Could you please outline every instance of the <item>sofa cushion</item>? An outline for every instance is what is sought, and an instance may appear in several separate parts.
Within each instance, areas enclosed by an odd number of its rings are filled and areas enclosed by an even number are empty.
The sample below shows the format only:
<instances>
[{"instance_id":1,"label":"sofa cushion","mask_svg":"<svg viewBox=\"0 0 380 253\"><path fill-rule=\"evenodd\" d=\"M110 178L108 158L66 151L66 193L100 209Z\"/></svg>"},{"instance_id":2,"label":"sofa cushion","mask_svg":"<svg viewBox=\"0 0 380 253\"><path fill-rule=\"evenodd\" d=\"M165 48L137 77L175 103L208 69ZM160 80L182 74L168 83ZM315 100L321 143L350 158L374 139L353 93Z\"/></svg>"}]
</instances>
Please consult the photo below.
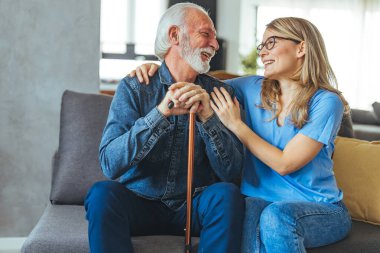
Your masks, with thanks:
<instances>
[{"instance_id":1,"label":"sofa cushion","mask_svg":"<svg viewBox=\"0 0 380 253\"><path fill-rule=\"evenodd\" d=\"M378 124L378 122L375 114L374 111L363 110L359 109L351 109L351 114L352 120L354 124L361 124L374 125Z\"/></svg>"},{"instance_id":2,"label":"sofa cushion","mask_svg":"<svg viewBox=\"0 0 380 253\"><path fill-rule=\"evenodd\" d=\"M89 246L87 228L87 222L85 218L85 210L83 206L67 205L53 205L49 204L39 221L25 242L22 248L22 253L89 253ZM132 242L135 253L165 252L166 253L183 253L184 249L184 236L157 235L158 236L140 236L132 237ZM199 238L192 238L194 252L197 252L197 247Z\"/></svg>"},{"instance_id":3,"label":"sofa cushion","mask_svg":"<svg viewBox=\"0 0 380 253\"><path fill-rule=\"evenodd\" d=\"M103 95L78 93L70 91L65 91L62 98L60 121L60 130L58 151L56 154L53 169L53 178L50 199L52 203L61 204L83 204L86 195L88 190L94 182L101 180L105 180L99 164L98 155L98 149L103 129L105 125L112 97Z\"/></svg>"},{"instance_id":4,"label":"sofa cushion","mask_svg":"<svg viewBox=\"0 0 380 253\"><path fill-rule=\"evenodd\" d=\"M375 116L378 124L380 125L380 103L378 102L374 102L372 105Z\"/></svg>"},{"instance_id":5,"label":"sofa cushion","mask_svg":"<svg viewBox=\"0 0 380 253\"><path fill-rule=\"evenodd\" d=\"M353 219L375 224L380 225L380 150L380 142L370 142L351 138L337 137L335 144L335 151L333 156L334 164L334 170L339 188L341 188L344 194L344 201L348 208Z\"/></svg>"},{"instance_id":6,"label":"sofa cushion","mask_svg":"<svg viewBox=\"0 0 380 253\"><path fill-rule=\"evenodd\" d=\"M358 124L354 124L353 127L354 130L355 138L363 140L372 141L379 141L380 139L380 125L376 125Z\"/></svg>"},{"instance_id":7,"label":"sofa cushion","mask_svg":"<svg viewBox=\"0 0 380 253\"><path fill-rule=\"evenodd\" d=\"M315 248L311 248L307 249L307 253L357 253L361 252L370 253L376 253L380 252L380 227L358 221L354 221L352 225L352 229L347 237L342 240L330 245Z\"/></svg>"},{"instance_id":8,"label":"sofa cushion","mask_svg":"<svg viewBox=\"0 0 380 253\"><path fill-rule=\"evenodd\" d=\"M39 221L23 245L21 253L89 253L89 248L87 230L87 222L85 219L85 211L83 206L67 205L53 205L49 204ZM311 249L307 249L307 253L355 253L359 252L374 253L380 252L380 231L379 227L354 220L352 229L348 237L338 242L331 245ZM183 253L184 249L184 237L180 236L169 236L161 235L159 236L144 236L132 237L132 242L135 252L140 253L163 252L168 253ZM199 238L192 238L194 252L197 252L197 247L199 242Z\"/></svg>"},{"instance_id":9,"label":"sofa cushion","mask_svg":"<svg viewBox=\"0 0 380 253\"><path fill-rule=\"evenodd\" d=\"M339 130L338 135L344 137L348 137L353 138L354 136L353 124L352 119L350 114L346 114L348 115L344 115L342 119L341 125Z\"/></svg>"}]
</instances>

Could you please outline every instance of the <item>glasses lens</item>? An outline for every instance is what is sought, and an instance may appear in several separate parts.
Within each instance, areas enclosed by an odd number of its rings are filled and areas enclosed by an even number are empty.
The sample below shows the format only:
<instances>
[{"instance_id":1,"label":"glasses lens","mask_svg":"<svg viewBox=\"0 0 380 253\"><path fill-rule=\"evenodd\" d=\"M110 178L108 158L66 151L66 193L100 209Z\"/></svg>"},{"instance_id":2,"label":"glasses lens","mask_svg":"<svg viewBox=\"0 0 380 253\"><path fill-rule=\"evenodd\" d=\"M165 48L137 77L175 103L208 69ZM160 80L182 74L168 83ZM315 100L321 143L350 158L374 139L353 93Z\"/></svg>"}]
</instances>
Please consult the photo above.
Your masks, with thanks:
<instances>
[{"instance_id":1,"label":"glasses lens","mask_svg":"<svg viewBox=\"0 0 380 253\"><path fill-rule=\"evenodd\" d=\"M275 43L275 37L271 37L266 41L265 46L267 50L270 50L274 47Z\"/></svg>"}]
</instances>

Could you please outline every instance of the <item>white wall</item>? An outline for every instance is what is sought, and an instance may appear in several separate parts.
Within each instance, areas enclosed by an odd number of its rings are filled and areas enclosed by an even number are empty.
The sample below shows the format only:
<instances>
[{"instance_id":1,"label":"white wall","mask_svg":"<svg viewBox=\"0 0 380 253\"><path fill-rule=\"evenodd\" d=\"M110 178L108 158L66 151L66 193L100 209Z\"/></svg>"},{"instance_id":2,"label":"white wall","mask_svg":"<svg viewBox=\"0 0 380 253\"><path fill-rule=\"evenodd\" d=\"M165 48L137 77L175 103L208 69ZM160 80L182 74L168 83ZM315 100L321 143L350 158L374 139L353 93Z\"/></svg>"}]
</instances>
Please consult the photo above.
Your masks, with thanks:
<instances>
[{"instance_id":1,"label":"white wall","mask_svg":"<svg viewBox=\"0 0 380 253\"><path fill-rule=\"evenodd\" d=\"M99 60L100 0L0 0L0 155L0 236L27 236L44 210L49 198L51 175L51 158L58 145L60 100L62 93L65 89L88 92L98 92L99 82L98 78Z\"/></svg>"},{"instance_id":2,"label":"white wall","mask_svg":"<svg viewBox=\"0 0 380 253\"><path fill-rule=\"evenodd\" d=\"M239 52L240 22L240 10L241 0L235 0L234 1L228 0L218 0L217 7L217 29L218 37L225 39L227 42L227 64L226 71L233 73L238 73L239 68L241 59L238 52Z\"/></svg>"}]
</instances>

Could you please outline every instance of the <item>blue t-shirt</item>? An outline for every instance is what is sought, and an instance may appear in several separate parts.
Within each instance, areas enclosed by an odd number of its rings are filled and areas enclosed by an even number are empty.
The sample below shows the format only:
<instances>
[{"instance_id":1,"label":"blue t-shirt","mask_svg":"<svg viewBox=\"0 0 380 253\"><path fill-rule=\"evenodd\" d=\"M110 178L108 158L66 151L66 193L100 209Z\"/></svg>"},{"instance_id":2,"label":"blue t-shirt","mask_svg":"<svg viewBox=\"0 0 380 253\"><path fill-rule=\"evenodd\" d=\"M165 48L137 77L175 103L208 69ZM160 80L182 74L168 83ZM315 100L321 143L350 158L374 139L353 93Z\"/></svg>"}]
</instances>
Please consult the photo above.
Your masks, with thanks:
<instances>
[{"instance_id":1,"label":"blue t-shirt","mask_svg":"<svg viewBox=\"0 0 380 253\"><path fill-rule=\"evenodd\" d=\"M298 170L285 176L282 176L262 162L246 149L246 154L241 189L242 193L248 196L261 198L272 202L279 201L296 201L327 202L332 203L341 200L343 196L342 192L338 189L334 175L333 168L332 154L334 149L334 141L340 126L343 114L344 107L338 95L332 92L320 89L315 93L310 102L308 122L300 129L297 128L292 124L289 115L282 126L278 126L275 120L270 120L272 117L272 112L261 108L257 105L261 105L261 90L263 77L259 76L249 76L226 81L234 87L238 99L245 111L246 115L246 124L258 135L266 141L281 150L283 150L288 142L299 133L309 137L325 145L313 160Z\"/></svg>"}]
</instances>

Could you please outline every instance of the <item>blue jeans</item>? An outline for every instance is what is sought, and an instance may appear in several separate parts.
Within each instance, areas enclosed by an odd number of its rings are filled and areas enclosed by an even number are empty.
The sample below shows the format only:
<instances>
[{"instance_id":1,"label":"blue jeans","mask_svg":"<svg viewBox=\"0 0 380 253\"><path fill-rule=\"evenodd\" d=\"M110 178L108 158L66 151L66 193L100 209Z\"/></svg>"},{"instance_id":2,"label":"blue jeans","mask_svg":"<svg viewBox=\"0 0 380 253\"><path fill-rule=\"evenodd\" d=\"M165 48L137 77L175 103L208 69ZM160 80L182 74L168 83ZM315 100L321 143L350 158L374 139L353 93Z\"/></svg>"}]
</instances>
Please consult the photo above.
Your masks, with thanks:
<instances>
[{"instance_id":1,"label":"blue jeans","mask_svg":"<svg viewBox=\"0 0 380 253\"><path fill-rule=\"evenodd\" d=\"M118 182L112 181L103 181L94 184L86 197L85 206L87 213L86 217L89 223L88 229L90 249L92 253L107 252L105 253L133 252L131 236L146 235L184 235L184 231L186 219L186 204L174 211L165 206L162 202L139 197ZM238 187L229 183L217 183L208 187L193 199L192 218L192 236L200 236L199 252L209 253L238 252L240 248L242 226L244 214L244 199L241 195Z\"/></svg>"},{"instance_id":2,"label":"blue jeans","mask_svg":"<svg viewBox=\"0 0 380 253\"><path fill-rule=\"evenodd\" d=\"M306 253L306 248L317 247L330 244L342 239L348 234L351 228L351 218L343 202L332 203L294 202L287 201L279 202L269 202L258 198L246 197L246 211L243 230L242 249L242 253L296 253Z\"/></svg>"}]
</instances>

